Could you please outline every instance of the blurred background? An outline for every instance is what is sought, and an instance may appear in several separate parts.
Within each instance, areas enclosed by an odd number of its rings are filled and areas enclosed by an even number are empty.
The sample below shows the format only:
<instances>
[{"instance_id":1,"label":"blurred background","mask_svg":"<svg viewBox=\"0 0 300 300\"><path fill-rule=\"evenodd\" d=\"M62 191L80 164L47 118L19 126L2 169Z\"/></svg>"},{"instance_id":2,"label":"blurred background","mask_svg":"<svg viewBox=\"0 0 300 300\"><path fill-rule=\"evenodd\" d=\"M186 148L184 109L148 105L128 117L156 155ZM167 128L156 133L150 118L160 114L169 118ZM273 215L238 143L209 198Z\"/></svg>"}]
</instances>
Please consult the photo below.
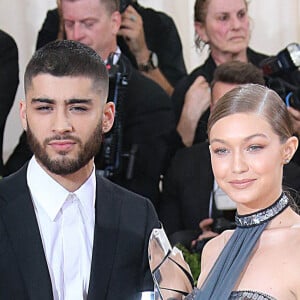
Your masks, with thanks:
<instances>
[{"instance_id":1,"label":"blurred background","mask_svg":"<svg viewBox=\"0 0 300 300\"><path fill-rule=\"evenodd\" d=\"M23 79L24 69L27 63L35 49L37 34L46 16L47 9L56 8L56 0L0 0L0 28L10 34L15 40L18 46L19 53L20 79L20 83L13 108L10 113L6 126L4 141L4 159L6 159L16 144L22 130L18 114L19 100L24 97L23 88ZM275 55L290 43L295 42L300 43L300 0L249 0L249 14L252 20L252 35L250 43L250 47L254 48L256 51L271 55ZM185 61L188 72L189 72L202 63L206 57L205 53L200 54L196 50L194 43L193 10L194 0L139 0L138 2L144 6L148 7L152 7L157 10L163 11L168 14L174 19L182 41Z\"/></svg>"}]
</instances>

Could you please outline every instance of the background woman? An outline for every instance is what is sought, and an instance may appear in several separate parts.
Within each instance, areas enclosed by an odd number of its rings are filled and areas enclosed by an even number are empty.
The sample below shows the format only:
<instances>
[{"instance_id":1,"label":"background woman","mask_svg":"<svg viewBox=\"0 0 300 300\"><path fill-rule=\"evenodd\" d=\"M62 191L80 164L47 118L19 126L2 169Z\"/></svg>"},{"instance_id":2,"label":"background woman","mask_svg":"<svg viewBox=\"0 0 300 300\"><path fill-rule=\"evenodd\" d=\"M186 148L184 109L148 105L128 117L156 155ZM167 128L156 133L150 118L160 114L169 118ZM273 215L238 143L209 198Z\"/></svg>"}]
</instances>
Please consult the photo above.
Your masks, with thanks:
<instances>
[{"instance_id":1,"label":"background woman","mask_svg":"<svg viewBox=\"0 0 300 300\"><path fill-rule=\"evenodd\" d=\"M177 85L172 98L174 103L176 116L178 123L177 130L181 136L183 142L186 146L190 146L194 143L206 140L207 121L209 116L210 90L209 85L213 77L213 73L217 66L228 61L237 60L244 62L250 62L257 66L267 56L256 52L249 48L250 30L250 23L248 13L248 5L246 0L196 0L194 8L194 21L196 40L196 45L201 51L205 45L209 46L210 54L207 60Z\"/></svg>"}]
</instances>

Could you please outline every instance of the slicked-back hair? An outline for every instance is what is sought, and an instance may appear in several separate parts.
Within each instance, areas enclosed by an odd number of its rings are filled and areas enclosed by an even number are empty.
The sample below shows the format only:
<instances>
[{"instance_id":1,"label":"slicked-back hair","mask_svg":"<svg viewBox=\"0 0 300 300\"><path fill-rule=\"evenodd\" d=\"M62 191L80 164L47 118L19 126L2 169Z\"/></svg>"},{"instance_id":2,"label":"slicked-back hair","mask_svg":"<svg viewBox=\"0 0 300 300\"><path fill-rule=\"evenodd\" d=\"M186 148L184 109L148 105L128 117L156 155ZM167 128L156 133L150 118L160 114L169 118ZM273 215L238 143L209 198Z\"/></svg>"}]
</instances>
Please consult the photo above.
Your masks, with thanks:
<instances>
[{"instance_id":1,"label":"slicked-back hair","mask_svg":"<svg viewBox=\"0 0 300 300\"><path fill-rule=\"evenodd\" d=\"M213 80L211 84L212 89L214 85L217 81L218 82L233 84L243 84L252 83L256 84L265 85L265 81L262 70L258 68L251 63L247 63L238 61L231 61L222 64L217 67L215 71L213 76Z\"/></svg>"},{"instance_id":2,"label":"slicked-back hair","mask_svg":"<svg viewBox=\"0 0 300 300\"><path fill-rule=\"evenodd\" d=\"M293 126L288 111L284 102L276 92L264 86L256 84L245 84L231 90L218 100L211 113L208 122L208 137L212 128L217 121L223 118L237 113L256 114L262 116L268 123L271 127L274 133L278 135L281 142L284 143L287 139L293 135Z\"/></svg>"},{"instance_id":3,"label":"slicked-back hair","mask_svg":"<svg viewBox=\"0 0 300 300\"><path fill-rule=\"evenodd\" d=\"M101 98L106 101L108 93L108 73L105 64L97 53L89 47L79 42L68 40L64 40L60 41L55 41L47 44L35 52L28 64L26 68L24 77L25 93L26 94L31 85L33 78L41 74L49 74L53 76L60 77L66 76L75 77L81 76L83 77L90 78L93 82L93 88L101 94Z\"/></svg>"}]
</instances>

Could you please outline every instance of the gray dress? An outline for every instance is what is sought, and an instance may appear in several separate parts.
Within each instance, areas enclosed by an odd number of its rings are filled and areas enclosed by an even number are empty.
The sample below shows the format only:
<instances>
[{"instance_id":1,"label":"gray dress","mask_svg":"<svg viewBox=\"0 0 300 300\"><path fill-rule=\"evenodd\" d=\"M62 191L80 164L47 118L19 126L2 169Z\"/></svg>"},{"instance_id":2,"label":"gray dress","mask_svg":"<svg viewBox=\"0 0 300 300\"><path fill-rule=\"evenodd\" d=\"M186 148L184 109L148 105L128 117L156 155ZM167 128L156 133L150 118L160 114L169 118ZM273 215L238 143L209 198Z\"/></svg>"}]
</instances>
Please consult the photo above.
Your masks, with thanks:
<instances>
[{"instance_id":1,"label":"gray dress","mask_svg":"<svg viewBox=\"0 0 300 300\"><path fill-rule=\"evenodd\" d=\"M236 223L237 227L225 246L206 278L200 289L196 289L184 299L189 300L250 300L275 300L275 298L258 291L233 291L237 281L242 273L247 262L252 253L254 248L262 233L270 221L289 206L289 199L283 192L282 195L269 207L251 214L242 216L236 215Z\"/></svg>"}]
</instances>

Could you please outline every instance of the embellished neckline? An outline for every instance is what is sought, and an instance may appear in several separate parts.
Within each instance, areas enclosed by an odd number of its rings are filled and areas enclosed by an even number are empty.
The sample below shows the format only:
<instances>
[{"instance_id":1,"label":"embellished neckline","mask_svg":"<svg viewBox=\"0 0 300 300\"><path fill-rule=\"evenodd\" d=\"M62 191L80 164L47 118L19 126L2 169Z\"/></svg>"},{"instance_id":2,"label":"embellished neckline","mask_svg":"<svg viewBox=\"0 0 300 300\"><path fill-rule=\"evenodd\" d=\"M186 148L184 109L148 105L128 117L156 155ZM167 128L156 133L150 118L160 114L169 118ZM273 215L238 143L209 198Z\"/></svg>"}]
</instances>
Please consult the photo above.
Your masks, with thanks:
<instances>
[{"instance_id":1,"label":"embellished neckline","mask_svg":"<svg viewBox=\"0 0 300 300\"><path fill-rule=\"evenodd\" d=\"M236 214L235 218L235 222L238 227L250 227L259 225L268 221L272 219L280 213L286 208L289 206L289 200L286 194L282 193L280 197L270 206L266 208L252 214L242 215L240 215Z\"/></svg>"}]
</instances>

